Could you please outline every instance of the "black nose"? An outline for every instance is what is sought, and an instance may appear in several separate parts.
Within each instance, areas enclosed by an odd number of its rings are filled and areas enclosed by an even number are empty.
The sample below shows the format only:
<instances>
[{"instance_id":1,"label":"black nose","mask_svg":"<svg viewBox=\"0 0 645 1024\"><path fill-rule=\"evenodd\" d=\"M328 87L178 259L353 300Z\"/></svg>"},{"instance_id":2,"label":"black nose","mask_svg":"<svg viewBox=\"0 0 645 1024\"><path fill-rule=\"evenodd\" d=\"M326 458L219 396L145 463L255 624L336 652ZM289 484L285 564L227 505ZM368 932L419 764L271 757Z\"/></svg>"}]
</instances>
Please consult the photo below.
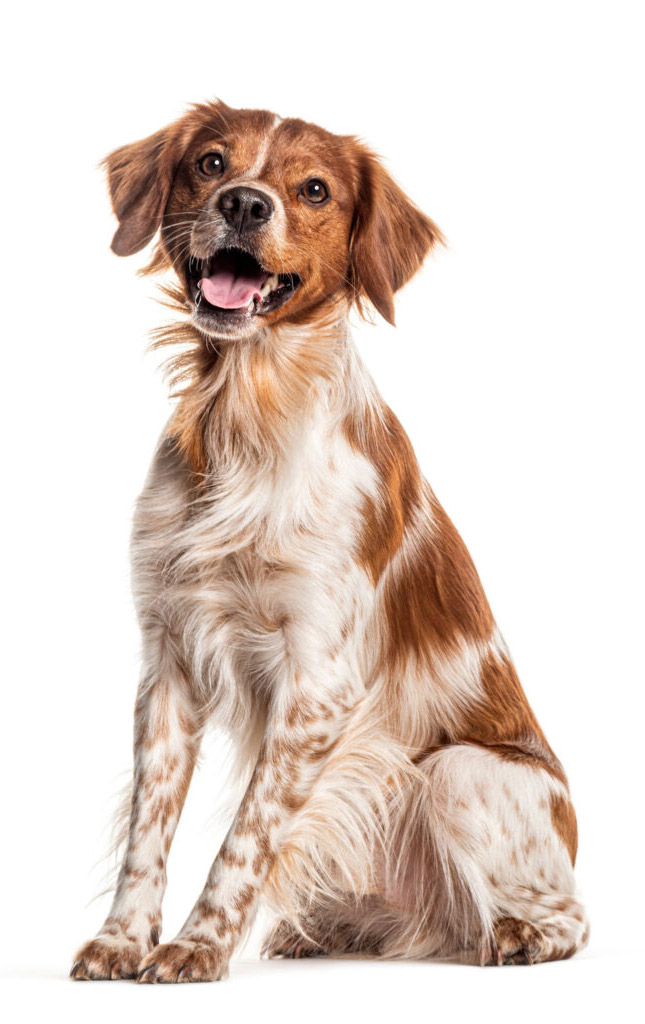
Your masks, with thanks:
<instances>
[{"instance_id":1,"label":"black nose","mask_svg":"<svg viewBox=\"0 0 645 1024\"><path fill-rule=\"evenodd\" d=\"M225 219L240 235L248 231L252 231L266 223L272 216L275 209L269 196L258 190L246 187L234 187L221 194L218 205Z\"/></svg>"}]
</instances>

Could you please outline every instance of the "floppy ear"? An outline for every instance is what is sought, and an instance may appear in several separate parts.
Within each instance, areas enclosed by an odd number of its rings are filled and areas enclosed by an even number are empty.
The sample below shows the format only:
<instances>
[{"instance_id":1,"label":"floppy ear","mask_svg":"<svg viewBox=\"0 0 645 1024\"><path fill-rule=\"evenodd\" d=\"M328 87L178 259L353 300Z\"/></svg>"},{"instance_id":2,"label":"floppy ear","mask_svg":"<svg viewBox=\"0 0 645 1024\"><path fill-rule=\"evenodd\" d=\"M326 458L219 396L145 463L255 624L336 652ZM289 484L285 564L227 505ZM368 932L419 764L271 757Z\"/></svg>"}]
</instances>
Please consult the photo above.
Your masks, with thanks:
<instances>
[{"instance_id":1,"label":"floppy ear","mask_svg":"<svg viewBox=\"0 0 645 1024\"><path fill-rule=\"evenodd\" d=\"M443 241L442 233L433 222L414 206L383 167L375 155L361 147L359 162L359 184L356 214L350 248L350 270L354 291L360 301L361 294L367 296L377 310L390 324L394 325L394 311L393 296L417 271L432 246Z\"/></svg>"},{"instance_id":2,"label":"floppy ear","mask_svg":"<svg viewBox=\"0 0 645 1024\"><path fill-rule=\"evenodd\" d=\"M158 230L167 201L176 165L176 148L173 144L171 130L166 128L142 140L119 148L106 157L103 163L106 168L113 211L119 221L119 227L112 241L112 249L118 256L128 256L141 250L149 243Z\"/></svg>"}]
</instances>

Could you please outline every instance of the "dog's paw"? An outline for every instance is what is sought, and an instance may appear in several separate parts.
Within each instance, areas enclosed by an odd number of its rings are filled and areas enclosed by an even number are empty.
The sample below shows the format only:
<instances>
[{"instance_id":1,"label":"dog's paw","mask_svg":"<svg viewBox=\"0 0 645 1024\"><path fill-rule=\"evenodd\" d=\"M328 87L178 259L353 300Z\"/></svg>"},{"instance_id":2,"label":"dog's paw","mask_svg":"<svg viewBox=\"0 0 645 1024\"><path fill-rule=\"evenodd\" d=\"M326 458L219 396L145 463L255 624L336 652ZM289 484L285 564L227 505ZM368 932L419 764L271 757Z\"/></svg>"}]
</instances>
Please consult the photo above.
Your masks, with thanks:
<instances>
[{"instance_id":1,"label":"dog's paw","mask_svg":"<svg viewBox=\"0 0 645 1024\"><path fill-rule=\"evenodd\" d=\"M498 920L494 926L493 945L493 950L485 960L487 965L520 964L533 964L539 957L542 947L542 937L539 931L532 925L526 921L511 917L506 917Z\"/></svg>"},{"instance_id":2,"label":"dog's paw","mask_svg":"<svg viewBox=\"0 0 645 1024\"><path fill-rule=\"evenodd\" d=\"M138 983L174 983L218 981L227 973L229 957L216 945L192 939L177 939L173 942L159 945L148 954L139 966L137 977Z\"/></svg>"},{"instance_id":3,"label":"dog's paw","mask_svg":"<svg viewBox=\"0 0 645 1024\"><path fill-rule=\"evenodd\" d=\"M84 944L76 955L69 975L76 980L113 980L133 978L137 976L140 964L148 950L143 945L125 940L118 940L111 936L100 936Z\"/></svg>"}]
</instances>

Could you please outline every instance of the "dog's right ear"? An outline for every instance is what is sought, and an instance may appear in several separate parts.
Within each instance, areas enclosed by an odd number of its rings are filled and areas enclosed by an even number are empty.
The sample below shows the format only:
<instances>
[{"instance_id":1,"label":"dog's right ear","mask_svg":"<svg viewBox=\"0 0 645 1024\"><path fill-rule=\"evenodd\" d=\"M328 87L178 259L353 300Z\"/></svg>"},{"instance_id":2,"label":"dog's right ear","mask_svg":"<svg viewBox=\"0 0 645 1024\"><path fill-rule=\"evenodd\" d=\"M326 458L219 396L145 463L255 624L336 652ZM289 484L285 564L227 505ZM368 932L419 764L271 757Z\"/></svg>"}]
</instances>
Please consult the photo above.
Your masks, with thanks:
<instances>
[{"instance_id":1,"label":"dog's right ear","mask_svg":"<svg viewBox=\"0 0 645 1024\"><path fill-rule=\"evenodd\" d=\"M394 181L375 155L361 144L356 144L355 149L358 159L358 193L350 249L350 278L360 305L360 297L365 295L387 322L394 325L394 294L416 273L429 250L444 240L438 226L417 208Z\"/></svg>"},{"instance_id":2,"label":"dog's right ear","mask_svg":"<svg viewBox=\"0 0 645 1024\"><path fill-rule=\"evenodd\" d=\"M120 222L112 242L112 249L118 256L129 256L143 249L152 239L159 228L168 198L176 166L177 148L171 128L166 128L140 141L120 147L104 159L103 164L106 169L113 211Z\"/></svg>"}]
</instances>

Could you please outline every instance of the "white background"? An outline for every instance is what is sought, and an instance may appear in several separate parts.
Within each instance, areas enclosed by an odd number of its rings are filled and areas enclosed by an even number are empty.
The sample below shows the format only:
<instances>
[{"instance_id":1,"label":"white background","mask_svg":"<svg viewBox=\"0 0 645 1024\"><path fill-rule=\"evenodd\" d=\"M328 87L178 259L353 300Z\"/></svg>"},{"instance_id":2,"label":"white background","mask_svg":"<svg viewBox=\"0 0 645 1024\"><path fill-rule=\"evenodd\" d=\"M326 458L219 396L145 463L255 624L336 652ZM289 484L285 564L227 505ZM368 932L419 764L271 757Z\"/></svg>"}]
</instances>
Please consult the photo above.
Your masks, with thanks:
<instances>
[{"instance_id":1,"label":"white background","mask_svg":"<svg viewBox=\"0 0 645 1024\"><path fill-rule=\"evenodd\" d=\"M2 926L3 1007L15 1000L12 1019L102 1020L235 1013L237 1018L386 1021L409 1014L470 1019L570 1020L573 1014L630 1019L642 954L643 505L642 438L643 249L645 244L642 4L622 2L342 3L326 0L286 4L242 2L47 4L40 0L8 15L3 61L3 377L2 412L4 595ZM65 979L74 949L100 925L108 903L99 898L111 815L130 763L131 712L137 676L138 639L129 593L127 546L132 507L169 405L157 358L145 354L147 331L167 315L151 299L155 286L134 276L137 260L119 260L108 251L113 225L98 162L112 148L150 133L182 113L187 103L216 96L233 106L260 106L359 135L384 156L399 182L444 231L449 242L398 299L398 327L358 325L355 339L385 396L409 431L426 474L469 545L533 706L570 777L580 825L579 881L593 923L590 947L576 960L531 969L483 970L424 963L260 962L248 950L222 985L141 988L129 983L75 984ZM188 800L171 860L165 935L182 925L222 836L220 758L213 748Z\"/></svg>"}]
</instances>

